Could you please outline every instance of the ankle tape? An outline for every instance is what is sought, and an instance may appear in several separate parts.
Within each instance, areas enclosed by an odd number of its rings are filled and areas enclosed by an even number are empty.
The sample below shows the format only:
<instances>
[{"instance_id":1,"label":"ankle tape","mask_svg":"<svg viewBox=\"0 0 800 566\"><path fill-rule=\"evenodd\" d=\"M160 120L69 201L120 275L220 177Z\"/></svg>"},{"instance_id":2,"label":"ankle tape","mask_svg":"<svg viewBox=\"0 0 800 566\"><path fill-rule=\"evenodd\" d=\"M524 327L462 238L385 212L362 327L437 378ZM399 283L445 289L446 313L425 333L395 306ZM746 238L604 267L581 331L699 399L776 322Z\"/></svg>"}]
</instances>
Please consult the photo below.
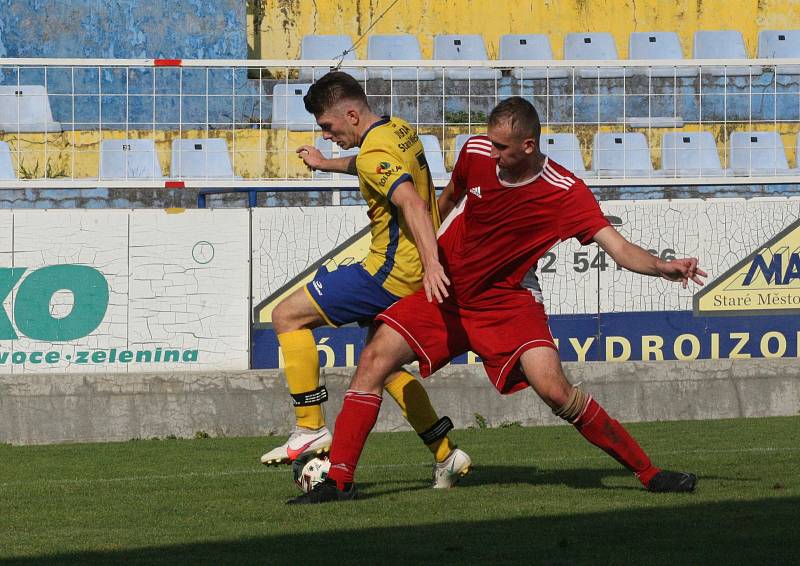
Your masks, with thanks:
<instances>
[{"instance_id":1,"label":"ankle tape","mask_svg":"<svg viewBox=\"0 0 800 566\"><path fill-rule=\"evenodd\" d=\"M295 407L304 406L318 405L328 400L328 394L325 386L321 386L312 391L295 394L291 394L293 404Z\"/></svg>"},{"instance_id":2,"label":"ankle tape","mask_svg":"<svg viewBox=\"0 0 800 566\"><path fill-rule=\"evenodd\" d=\"M417 434L427 446L428 445L446 436L448 432L454 428L454 426L450 418L446 416L444 416L435 423L430 428L423 432Z\"/></svg>"}]
</instances>

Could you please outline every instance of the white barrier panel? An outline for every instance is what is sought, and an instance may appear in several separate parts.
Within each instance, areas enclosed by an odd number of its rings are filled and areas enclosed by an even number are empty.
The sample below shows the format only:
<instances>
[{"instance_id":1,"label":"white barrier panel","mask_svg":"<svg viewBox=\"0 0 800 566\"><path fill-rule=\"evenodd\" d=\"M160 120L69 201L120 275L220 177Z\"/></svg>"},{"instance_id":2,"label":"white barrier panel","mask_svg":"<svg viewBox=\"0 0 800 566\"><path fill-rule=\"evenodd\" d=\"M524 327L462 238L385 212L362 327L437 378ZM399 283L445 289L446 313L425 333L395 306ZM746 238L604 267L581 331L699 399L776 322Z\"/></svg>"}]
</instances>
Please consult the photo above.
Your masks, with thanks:
<instances>
[{"instance_id":1,"label":"white barrier panel","mask_svg":"<svg viewBox=\"0 0 800 566\"><path fill-rule=\"evenodd\" d=\"M601 203L604 213L625 237L665 259L696 256L709 275L707 286L684 289L678 284L622 270L595 245L582 247L574 240L556 245L539 263L538 270L553 333L564 361L674 360L797 356L800 331L800 203L800 198L756 198L664 201L622 201ZM332 264L357 261L365 256L369 240L365 207L343 208L262 209L253 212L254 305L253 368L280 367L281 359L270 323L271 309L284 297L310 280L324 260ZM322 329L315 332L323 366L352 366L357 360L364 332L358 328ZM455 363L476 361L475 355L464 355Z\"/></svg>"},{"instance_id":2,"label":"white barrier panel","mask_svg":"<svg viewBox=\"0 0 800 566\"><path fill-rule=\"evenodd\" d=\"M0 292L4 297L0 323L0 373L123 372L144 372L207 369L247 369L249 333L249 212L245 210L194 210L171 214L162 210L17 210L0 212Z\"/></svg>"}]
</instances>

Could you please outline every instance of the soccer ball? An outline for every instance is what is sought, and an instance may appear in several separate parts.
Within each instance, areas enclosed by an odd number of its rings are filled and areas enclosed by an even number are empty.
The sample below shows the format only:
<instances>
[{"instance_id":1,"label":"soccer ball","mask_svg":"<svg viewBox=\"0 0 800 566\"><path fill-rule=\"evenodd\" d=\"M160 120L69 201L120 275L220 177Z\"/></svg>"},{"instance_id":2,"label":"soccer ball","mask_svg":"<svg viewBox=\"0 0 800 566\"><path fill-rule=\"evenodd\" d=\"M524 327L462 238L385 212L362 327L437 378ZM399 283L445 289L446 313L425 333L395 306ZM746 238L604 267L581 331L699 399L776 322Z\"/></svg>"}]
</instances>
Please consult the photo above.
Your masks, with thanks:
<instances>
[{"instance_id":1,"label":"soccer ball","mask_svg":"<svg viewBox=\"0 0 800 566\"><path fill-rule=\"evenodd\" d=\"M308 493L317 485L326 479L330 465L330 461L326 458L317 457L312 454L303 458L299 458L292 463L293 478L295 483L303 493Z\"/></svg>"}]
</instances>

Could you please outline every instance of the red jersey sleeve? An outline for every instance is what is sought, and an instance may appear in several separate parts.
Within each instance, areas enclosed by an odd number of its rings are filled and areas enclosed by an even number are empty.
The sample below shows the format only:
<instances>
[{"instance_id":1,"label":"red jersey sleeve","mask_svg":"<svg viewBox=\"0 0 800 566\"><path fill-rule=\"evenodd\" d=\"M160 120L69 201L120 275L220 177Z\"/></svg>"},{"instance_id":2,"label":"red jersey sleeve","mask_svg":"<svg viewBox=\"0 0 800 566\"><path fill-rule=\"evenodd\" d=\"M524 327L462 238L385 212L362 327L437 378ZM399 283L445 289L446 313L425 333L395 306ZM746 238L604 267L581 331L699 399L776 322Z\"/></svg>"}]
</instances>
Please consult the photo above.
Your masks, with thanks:
<instances>
[{"instance_id":1,"label":"red jersey sleeve","mask_svg":"<svg viewBox=\"0 0 800 566\"><path fill-rule=\"evenodd\" d=\"M594 235L600 230L610 224L603 214L597 201L593 194L583 181L578 180L567 192L562 202L559 231L561 241L565 241L573 237L577 239L584 245L590 243Z\"/></svg>"}]
</instances>

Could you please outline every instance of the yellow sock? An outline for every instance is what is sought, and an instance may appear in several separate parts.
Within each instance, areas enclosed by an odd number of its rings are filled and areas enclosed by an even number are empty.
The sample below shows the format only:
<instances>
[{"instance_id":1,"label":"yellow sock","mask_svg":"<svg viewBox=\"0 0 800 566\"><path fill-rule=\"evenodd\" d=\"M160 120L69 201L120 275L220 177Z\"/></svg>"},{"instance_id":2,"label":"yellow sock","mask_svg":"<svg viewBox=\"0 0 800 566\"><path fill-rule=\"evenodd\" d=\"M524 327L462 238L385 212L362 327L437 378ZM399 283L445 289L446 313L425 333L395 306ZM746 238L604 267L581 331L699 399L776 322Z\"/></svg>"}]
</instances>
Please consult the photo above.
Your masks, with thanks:
<instances>
[{"instance_id":1,"label":"yellow sock","mask_svg":"<svg viewBox=\"0 0 800 566\"><path fill-rule=\"evenodd\" d=\"M426 431L438 421L438 416L431 404L428 395L421 383L412 375L405 371L399 371L392 376L392 380L386 385L385 389L394 399L400 407L404 416L412 427L418 434ZM435 457L437 462L443 462L454 448L447 436L436 441L427 445Z\"/></svg>"},{"instance_id":2,"label":"yellow sock","mask_svg":"<svg viewBox=\"0 0 800 566\"><path fill-rule=\"evenodd\" d=\"M277 334L277 337L283 353L286 379L290 393L295 394L312 391L319 387L319 358L312 332L306 329ZM311 429L318 429L325 425L324 415L321 405L312 405L294 407L297 425L303 427Z\"/></svg>"}]
</instances>

